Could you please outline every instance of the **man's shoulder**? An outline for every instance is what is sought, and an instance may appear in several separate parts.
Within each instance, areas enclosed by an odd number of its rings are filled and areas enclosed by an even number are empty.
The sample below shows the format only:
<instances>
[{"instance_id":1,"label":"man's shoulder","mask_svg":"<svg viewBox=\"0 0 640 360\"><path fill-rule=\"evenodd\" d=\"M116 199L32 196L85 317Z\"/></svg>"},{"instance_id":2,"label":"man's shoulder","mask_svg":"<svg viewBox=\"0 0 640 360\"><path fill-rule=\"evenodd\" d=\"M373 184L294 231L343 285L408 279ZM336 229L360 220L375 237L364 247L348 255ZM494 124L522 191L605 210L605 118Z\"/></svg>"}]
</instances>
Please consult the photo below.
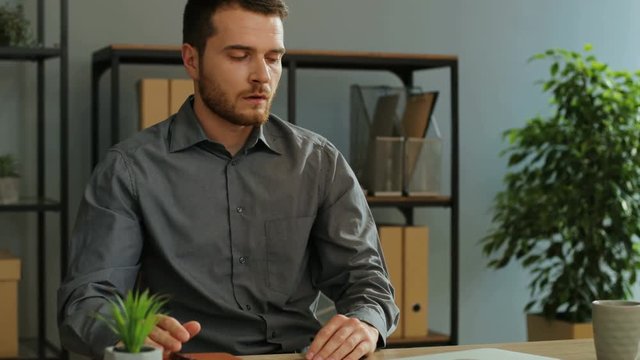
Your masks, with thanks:
<instances>
[{"instance_id":1,"label":"man's shoulder","mask_svg":"<svg viewBox=\"0 0 640 360\"><path fill-rule=\"evenodd\" d=\"M270 115L268 127L271 135L282 139L287 143L299 147L312 147L331 151L334 147L328 139L321 135L313 131L285 121L274 115Z\"/></svg>"},{"instance_id":2,"label":"man's shoulder","mask_svg":"<svg viewBox=\"0 0 640 360\"><path fill-rule=\"evenodd\" d=\"M169 118L154 125L139 131L126 139L114 145L111 150L116 151L129 158L135 157L142 152L150 151L159 152L157 151L164 152L167 150L167 143L169 128L175 115L169 116Z\"/></svg>"}]
</instances>

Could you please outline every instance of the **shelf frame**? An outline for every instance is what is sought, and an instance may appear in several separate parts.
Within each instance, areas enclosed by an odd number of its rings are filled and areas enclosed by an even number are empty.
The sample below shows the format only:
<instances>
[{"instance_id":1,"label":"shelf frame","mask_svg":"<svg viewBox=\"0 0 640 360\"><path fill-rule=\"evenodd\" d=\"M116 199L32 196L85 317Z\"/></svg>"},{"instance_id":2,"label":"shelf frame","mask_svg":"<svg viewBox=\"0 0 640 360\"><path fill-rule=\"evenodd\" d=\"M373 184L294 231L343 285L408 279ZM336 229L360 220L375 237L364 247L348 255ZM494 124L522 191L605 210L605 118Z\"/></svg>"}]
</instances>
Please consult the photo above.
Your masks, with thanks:
<instances>
[{"instance_id":1,"label":"shelf frame","mask_svg":"<svg viewBox=\"0 0 640 360\"><path fill-rule=\"evenodd\" d=\"M18 202L14 203L4 204L0 204L0 213L3 212L60 212L61 208L61 202L45 198L41 199L35 198L21 198Z\"/></svg>"},{"instance_id":2,"label":"shelf frame","mask_svg":"<svg viewBox=\"0 0 640 360\"><path fill-rule=\"evenodd\" d=\"M47 319L46 302L50 297L46 294L47 269L46 243L46 214L58 212L60 225L60 264L61 279L66 275L66 263L68 228L68 76L68 0L59 0L60 21L60 32L59 47L38 47L0 46L0 61L17 62L34 62L36 66L36 150L36 194L34 198L21 198L18 202L9 204L0 204L0 213L35 213L37 226L36 233L36 292L38 297L36 305L37 333L35 338L28 341L30 349L36 349L27 355L19 354L17 359L62 359L66 357L66 353L54 347L47 337ZM59 138L60 200L50 200L46 194L46 138L45 134L47 118L46 105L46 76L45 62L52 59L59 59L59 109L60 113ZM45 44L45 4L45 0L37 0L37 17L35 26L36 40L39 44ZM51 348L55 350L52 356Z\"/></svg>"},{"instance_id":3,"label":"shelf frame","mask_svg":"<svg viewBox=\"0 0 640 360\"><path fill-rule=\"evenodd\" d=\"M458 57L451 55L401 54L397 53L320 51L312 50L292 50L287 52L282 61L284 67L288 72L287 118L289 122L296 124L296 72L300 69L313 69L366 70L388 71L396 75L406 87L412 87L414 83L414 75L416 71L435 69L449 69L451 92L451 193L449 197L426 199L413 199L409 197L398 199L382 199L378 197L367 198L371 207L396 207L402 212L408 225L414 225L414 207L442 207L450 209L451 259L450 263L451 287L451 309L450 313L451 333L443 344L454 345L458 344L459 272L459 88ZM92 100L91 141L91 160L93 166L97 165L100 156L99 85L101 76L110 69L110 145L120 142L119 116L120 100L120 66L128 64L135 65L182 65L180 46L113 44L93 52L92 60L91 96Z\"/></svg>"},{"instance_id":4,"label":"shelf frame","mask_svg":"<svg viewBox=\"0 0 640 360\"><path fill-rule=\"evenodd\" d=\"M0 60L7 61L37 61L60 58L62 54L61 48L23 47L14 47L0 46Z\"/></svg>"}]
</instances>

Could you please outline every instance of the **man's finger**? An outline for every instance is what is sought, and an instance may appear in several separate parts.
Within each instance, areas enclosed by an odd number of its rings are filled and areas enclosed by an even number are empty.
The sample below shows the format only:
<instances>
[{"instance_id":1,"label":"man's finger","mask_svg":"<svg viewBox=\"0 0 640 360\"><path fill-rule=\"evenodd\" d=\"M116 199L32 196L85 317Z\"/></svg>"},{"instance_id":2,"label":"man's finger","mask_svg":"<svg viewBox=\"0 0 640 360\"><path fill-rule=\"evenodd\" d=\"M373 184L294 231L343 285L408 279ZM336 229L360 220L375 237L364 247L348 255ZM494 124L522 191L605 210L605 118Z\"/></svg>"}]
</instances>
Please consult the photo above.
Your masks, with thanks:
<instances>
[{"instance_id":1,"label":"man's finger","mask_svg":"<svg viewBox=\"0 0 640 360\"><path fill-rule=\"evenodd\" d=\"M343 359L346 360L358 360L364 356L374 351L375 350L370 343L363 341L362 340L348 356Z\"/></svg>"},{"instance_id":2,"label":"man's finger","mask_svg":"<svg viewBox=\"0 0 640 360\"><path fill-rule=\"evenodd\" d=\"M191 336L189 332L184 328L182 324L174 318L169 316L163 315L158 316L160 319L157 326L164 330L169 332L174 338L181 342L185 342L189 340Z\"/></svg>"},{"instance_id":3,"label":"man's finger","mask_svg":"<svg viewBox=\"0 0 640 360\"><path fill-rule=\"evenodd\" d=\"M169 332L162 329L156 326L152 331L149 336L149 338L162 346L166 350L175 352L180 351L182 346L182 342L172 336Z\"/></svg>"},{"instance_id":4,"label":"man's finger","mask_svg":"<svg viewBox=\"0 0 640 360\"><path fill-rule=\"evenodd\" d=\"M190 321L185 323L184 322L183 326L189 334L189 338L192 338L198 334L201 330L201 326L199 322L195 321Z\"/></svg>"},{"instance_id":5,"label":"man's finger","mask_svg":"<svg viewBox=\"0 0 640 360\"><path fill-rule=\"evenodd\" d=\"M164 349L162 345L151 339L152 338L147 337L144 342L146 345L151 346L157 348Z\"/></svg>"},{"instance_id":6,"label":"man's finger","mask_svg":"<svg viewBox=\"0 0 640 360\"><path fill-rule=\"evenodd\" d=\"M307 352L305 356L306 360L312 360L323 348L327 342L341 326L342 323L348 319L346 316L338 314L331 318L320 330L316 335Z\"/></svg>"},{"instance_id":7,"label":"man's finger","mask_svg":"<svg viewBox=\"0 0 640 360\"><path fill-rule=\"evenodd\" d=\"M354 336L354 328L348 325L348 321L342 323L340 328L335 331L333 335L316 355L316 359L330 359L339 360L341 359L352 351L359 341Z\"/></svg>"}]
</instances>

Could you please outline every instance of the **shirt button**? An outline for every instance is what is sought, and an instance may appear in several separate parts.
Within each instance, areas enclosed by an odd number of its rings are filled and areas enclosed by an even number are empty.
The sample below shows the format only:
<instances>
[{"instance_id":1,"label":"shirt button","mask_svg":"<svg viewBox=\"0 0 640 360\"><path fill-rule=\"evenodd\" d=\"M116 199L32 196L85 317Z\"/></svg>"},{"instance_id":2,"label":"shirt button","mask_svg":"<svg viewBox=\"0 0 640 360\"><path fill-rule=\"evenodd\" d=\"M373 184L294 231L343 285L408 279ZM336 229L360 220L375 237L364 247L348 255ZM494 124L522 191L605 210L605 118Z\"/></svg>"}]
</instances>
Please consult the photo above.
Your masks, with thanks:
<instances>
[{"instance_id":1,"label":"shirt button","mask_svg":"<svg viewBox=\"0 0 640 360\"><path fill-rule=\"evenodd\" d=\"M250 311L252 309L251 305L248 304L245 306L246 310Z\"/></svg>"},{"instance_id":2,"label":"shirt button","mask_svg":"<svg viewBox=\"0 0 640 360\"><path fill-rule=\"evenodd\" d=\"M236 160L232 160L231 163L232 166L236 166L237 165L237 161Z\"/></svg>"},{"instance_id":3,"label":"shirt button","mask_svg":"<svg viewBox=\"0 0 640 360\"><path fill-rule=\"evenodd\" d=\"M243 213L243 209L244 211L243 207L237 207L236 209L237 213Z\"/></svg>"},{"instance_id":4,"label":"shirt button","mask_svg":"<svg viewBox=\"0 0 640 360\"><path fill-rule=\"evenodd\" d=\"M243 256L239 258L239 260L240 264L245 264L247 262L247 258Z\"/></svg>"}]
</instances>

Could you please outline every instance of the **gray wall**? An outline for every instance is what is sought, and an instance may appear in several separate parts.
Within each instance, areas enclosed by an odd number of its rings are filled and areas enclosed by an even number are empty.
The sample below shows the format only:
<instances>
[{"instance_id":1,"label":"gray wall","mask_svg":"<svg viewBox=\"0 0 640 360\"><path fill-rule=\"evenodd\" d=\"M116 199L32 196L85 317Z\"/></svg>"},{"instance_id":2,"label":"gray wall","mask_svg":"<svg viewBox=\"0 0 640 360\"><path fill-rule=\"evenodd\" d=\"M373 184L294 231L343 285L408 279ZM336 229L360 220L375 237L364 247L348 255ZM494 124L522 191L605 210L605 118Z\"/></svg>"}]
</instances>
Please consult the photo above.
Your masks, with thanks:
<instances>
[{"instance_id":1,"label":"gray wall","mask_svg":"<svg viewBox=\"0 0 640 360\"><path fill-rule=\"evenodd\" d=\"M460 58L460 243L460 343L473 343L517 341L526 339L522 308L528 299L527 276L517 264L500 271L489 270L477 244L490 228L491 200L500 189L506 161L497 155L505 146L500 135L505 129L521 125L530 117L548 111L547 99L533 83L545 75L546 64L525 62L531 55L551 47L563 47L579 51L586 42L593 43L597 55L615 68L640 68L640 51L635 40L640 25L634 18L640 11L640 2L633 0L600 1L592 0L483 0L395 0L289 0L291 14L285 25L285 43L289 49L309 49L454 54ZM85 183L89 175L90 58L93 51L112 43L178 44L180 39L182 1L135 0L71 0L70 5L70 83L71 213L73 219ZM328 137L344 152L348 152L348 86L353 83L398 85L398 80L388 74L329 71L301 71L299 79L299 123ZM20 120L28 111L33 78L25 66L0 64L0 93L3 99L0 112L0 152L13 151L25 157L32 156L29 120ZM418 210L417 222L431 226L430 310L432 325L436 330L448 331L448 225L448 212L444 210ZM128 133L134 131L136 119L135 81L144 76L185 77L180 67L126 66L122 72L122 128ZM437 89L443 92L436 113L445 141L449 140L448 71L432 71L419 73L417 84L426 89ZM3 215L0 220L8 230L0 234L3 246L6 240L29 261L32 247L19 240L31 236L32 223L22 216L17 219ZM400 220L399 214L390 210L376 212L376 218L388 221ZM284 115L284 87L274 112ZM27 325L22 332L30 332L34 327ZM109 90L103 82L103 95Z\"/></svg>"}]
</instances>

